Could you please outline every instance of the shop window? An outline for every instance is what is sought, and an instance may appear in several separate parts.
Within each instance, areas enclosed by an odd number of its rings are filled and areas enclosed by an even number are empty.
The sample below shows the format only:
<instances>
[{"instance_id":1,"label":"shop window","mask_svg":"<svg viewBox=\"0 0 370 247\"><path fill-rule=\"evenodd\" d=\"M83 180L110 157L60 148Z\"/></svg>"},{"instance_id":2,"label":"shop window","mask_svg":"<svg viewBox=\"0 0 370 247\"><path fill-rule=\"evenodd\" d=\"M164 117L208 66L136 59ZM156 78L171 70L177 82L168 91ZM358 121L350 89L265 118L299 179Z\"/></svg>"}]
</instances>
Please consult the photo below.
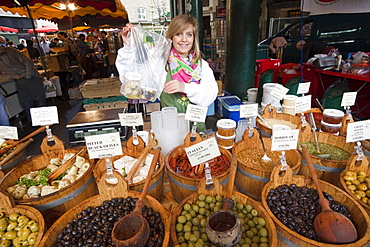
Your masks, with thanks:
<instances>
[{"instance_id":1,"label":"shop window","mask_svg":"<svg viewBox=\"0 0 370 247\"><path fill-rule=\"evenodd\" d=\"M146 20L146 12L145 8L138 8L138 20Z\"/></svg>"}]
</instances>

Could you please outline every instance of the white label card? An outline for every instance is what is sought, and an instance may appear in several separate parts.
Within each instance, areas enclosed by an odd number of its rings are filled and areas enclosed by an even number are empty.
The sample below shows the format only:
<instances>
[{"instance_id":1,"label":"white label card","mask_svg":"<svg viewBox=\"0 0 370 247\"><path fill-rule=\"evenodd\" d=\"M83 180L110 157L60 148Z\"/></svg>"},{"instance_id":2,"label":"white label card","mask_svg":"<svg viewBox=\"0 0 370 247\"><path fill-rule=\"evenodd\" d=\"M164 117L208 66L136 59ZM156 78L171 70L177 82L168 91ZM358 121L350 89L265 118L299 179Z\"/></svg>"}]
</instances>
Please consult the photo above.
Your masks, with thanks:
<instances>
[{"instance_id":1,"label":"white label card","mask_svg":"<svg viewBox=\"0 0 370 247\"><path fill-rule=\"evenodd\" d=\"M283 98L289 90L289 89L280 84L276 84L275 86L270 93L272 96L278 98L280 100L284 99Z\"/></svg>"},{"instance_id":2,"label":"white label card","mask_svg":"<svg viewBox=\"0 0 370 247\"><path fill-rule=\"evenodd\" d=\"M112 133L102 134L98 135L84 136L86 143L87 148L90 159L111 157L123 154L122 149L121 141L119 132L114 132L116 133Z\"/></svg>"},{"instance_id":3,"label":"white label card","mask_svg":"<svg viewBox=\"0 0 370 247\"><path fill-rule=\"evenodd\" d=\"M370 120L365 120L363 121L359 121L351 123L348 123L347 129L346 142L355 142L370 139Z\"/></svg>"},{"instance_id":4,"label":"white label card","mask_svg":"<svg viewBox=\"0 0 370 247\"><path fill-rule=\"evenodd\" d=\"M298 84L297 94L307 94L309 91L311 82L302 82Z\"/></svg>"},{"instance_id":5,"label":"white label card","mask_svg":"<svg viewBox=\"0 0 370 247\"><path fill-rule=\"evenodd\" d=\"M295 101L295 113L299 113L307 111L311 109L311 103L312 95L305 95L307 96L298 97Z\"/></svg>"},{"instance_id":6,"label":"white label card","mask_svg":"<svg viewBox=\"0 0 370 247\"><path fill-rule=\"evenodd\" d=\"M298 137L299 133L299 129L292 129L290 130L285 130L273 131L272 138L271 136L272 140L271 151L282 151L296 149L297 147Z\"/></svg>"},{"instance_id":7,"label":"white label card","mask_svg":"<svg viewBox=\"0 0 370 247\"><path fill-rule=\"evenodd\" d=\"M205 122L207 111L208 111L208 107L199 106L191 104L188 104L186 112L185 119L190 121L197 122Z\"/></svg>"},{"instance_id":8,"label":"white label card","mask_svg":"<svg viewBox=\"0 0 370 247\"><path fill-rule=\"evenodd\" d=\"M355 103L357 95L357 92L344 92L342 97L341 106L353 106Z\"/></svg>"},{"instance_id":9,"label":"white label card","mask_svg":"<svg viewBox=\"0 0 370 247\"><path fill-rule=\"evenodd\" d=\"M258 105L257 103L255 104L244 104L240 105L240 118L243 118L256 117L258 113Z\"/></svg>"},{"instance_id":10,"label":"white label card","mask_svg":"<svg viewBox=\"0 0 370 247\"><path fill-rule=\"evenodd\" d=\"M217 142L215 137L213 137L193 145L184 149L190 162L192 166L195 166L206 162L216 157L221 155L221 154L219 150Z\"/></svg>"},{"instance_id":11,"label":"white label card","mask_svg":"<svg viewBox=\"0 0 370 247\"><path fill-rule=\"evenodd\" d=\"M143 120L142 113L118 113L121 125L122 126L138 126L143 125Z\"/></svg>"},{"instance_id":12,"label":"white label card","mask_svg":"<svg viewBox=\"0 0 370 247\"><path fill-rule=\"evenodd\" d=\"M17 127L11 126L0 126L0 138L5 139L11 139L18 140L18 136Z\"/></svg>"},{"instance_id":13,"label":"white label card","mask_svg":"<svg viewBox=\"0 0 370 247\"><path fill-rule=\"evenodd\" d=\"M31 108L30 111L33 126L43 126L47 125L58 124L59 122L58 115L58 111L56 106L50 106L46 107L41 107Z\"/></svg>"}]
</instances>

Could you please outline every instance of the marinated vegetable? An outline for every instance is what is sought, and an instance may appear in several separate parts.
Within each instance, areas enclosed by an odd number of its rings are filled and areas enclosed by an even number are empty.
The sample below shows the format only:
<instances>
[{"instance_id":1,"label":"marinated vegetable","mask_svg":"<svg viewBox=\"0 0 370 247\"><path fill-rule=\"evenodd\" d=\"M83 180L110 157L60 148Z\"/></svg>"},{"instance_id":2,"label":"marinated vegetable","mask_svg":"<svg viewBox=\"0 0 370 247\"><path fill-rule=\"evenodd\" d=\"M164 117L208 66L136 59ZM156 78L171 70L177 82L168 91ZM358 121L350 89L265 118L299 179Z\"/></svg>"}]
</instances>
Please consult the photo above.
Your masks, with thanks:
<instances>
[{"instance_id":1,"label":"marinated vegetable","mask_svg":"<svg viewBox=\"0 0 370 247\"><path fill-rule=\"evenodd\" d=\"M330 144L324 143L320 143L319 141L319 148L321 153L326 154L330 154L330 160L335 160L340 161L347 160L350 158L351 154L348 152L340 148ZM308 149L309 154L314 155L316 152L315 143L313 142L302 142L298 144L298 148L301 149L301 145L303 144L306 145L307 151Z\"/></svg>"}]
</instances>

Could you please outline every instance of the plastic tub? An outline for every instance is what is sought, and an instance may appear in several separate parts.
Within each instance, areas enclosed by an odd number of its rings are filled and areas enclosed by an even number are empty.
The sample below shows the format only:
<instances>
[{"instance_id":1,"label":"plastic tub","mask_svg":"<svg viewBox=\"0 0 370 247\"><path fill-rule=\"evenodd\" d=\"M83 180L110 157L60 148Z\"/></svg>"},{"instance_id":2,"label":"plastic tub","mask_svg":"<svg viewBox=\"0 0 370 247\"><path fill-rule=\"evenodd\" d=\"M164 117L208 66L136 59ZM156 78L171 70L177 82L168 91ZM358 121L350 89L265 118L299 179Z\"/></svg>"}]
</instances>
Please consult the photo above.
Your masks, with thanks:
<instances>
[{"instance_id":1,"label":"plastic tub","mask_svg":"<svg viewBox=\"0 0 370 247\"><path fill-rule=\"evenodd\" d=\"M295 115L295 106L287 106L283 104L282 107L282 113L290 114L291 115Z\"/></svg>"},{"instance_id":2,"label":"plastic tub","mask_svg":"<svg viewBox=\"0 0 370 247\"><path fill-rule=\"evenodd\" d=\"M327 123L322 120L321 123L321 130L324 132L332 133L334 134L338 132L339 132L339 130L342 124L341 123L337 124L333 124Z\"/></svg>"},{"instance_id":3,"label":"plastic tub","mask_svg":"<svg viewBox=\"0 0 370 247\"><path fill-rule=\"evenodd\" d=\"M295 102L298 97L294 95L286 95L285 97L284 95L283 102L283 107L284 105L290 107L295 107Z\"/></svg>"},{"instance_id":4,"label":"plastic tub","mask_svg":"<svg viewBox=\"0 0 370 247\"><path fill-rule=\"evenodd\" d=\"M247 90L248 102L256 102L257 98L258 88L250 88Z\"/></svg>"},{"instance_id":5,"label":"plastic tub","mask_svg":"<svg viewBox=\"0 0 370 247\"><path fill-rule=\"evenodd\" d=\"M218 145L222 146L223 147L228 147L233 146L236 135L235 134L231 136L224 136L220 135L217 131L216 136L216 137Z\"/></svg>"},{"instance_id":6,"label":"plastic tub","mask_svg":"<svg viewBox=\"0 0 370 247\"><path fill-rule=\"evenodd\" d=\"M323 121L328 124L340 124L344 116L344 112L341 111L336 109L325 109L323 112Z\"/></svg>"},{"instance_id":7,"label":"plastic tub","mask_svg":"<svg viewBox=\"0 0 370 247\"><path fill-rule=\"evenodd\" d=\"M233 136L235 135L236 123L234 120L230 119L220 119L219 121L218 119L216 126L217 124L218 134L221 136L227 137L229 136Z\"/></svg>"}]
</instances>

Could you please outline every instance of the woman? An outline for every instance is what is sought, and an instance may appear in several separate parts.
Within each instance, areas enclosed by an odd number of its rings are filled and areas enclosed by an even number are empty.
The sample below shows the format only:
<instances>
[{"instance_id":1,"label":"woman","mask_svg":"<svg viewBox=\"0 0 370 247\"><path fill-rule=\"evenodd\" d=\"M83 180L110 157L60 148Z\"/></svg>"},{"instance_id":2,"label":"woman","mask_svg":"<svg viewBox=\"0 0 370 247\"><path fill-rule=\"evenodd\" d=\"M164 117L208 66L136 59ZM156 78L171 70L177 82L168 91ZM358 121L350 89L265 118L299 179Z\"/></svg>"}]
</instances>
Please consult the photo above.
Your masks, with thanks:
<instances>
[{"instance_id":1,"label":"woman","mask_svg":"<svg viewBox=\"0 0 370 247\"><path fill-rule=\"evenodd\" d=\"M161 107L173 106L177 108L179 113L185 113L188 104L190 103L206 107L213 103L217 96L218 87L214 77L213 72L206 61L201 58L201 53L199 47L199 27L196 19L187 15L179 15L172 20L167 30L166 37L172 40L172 45L168 61L168 66L162 70L163 85L160 86L163 90L160 97ZM116 62L117 69L120 73L120 78L124 77L121 72L125 65L126 67L134 56L132 56L132 50L127 43L127 34L133 28L133 24L127 24L123 31L122 36L126 45L118 51L118 56ZM205 125L197 124L198 131L205 131Z\"/></svg>"}]
</instances>

